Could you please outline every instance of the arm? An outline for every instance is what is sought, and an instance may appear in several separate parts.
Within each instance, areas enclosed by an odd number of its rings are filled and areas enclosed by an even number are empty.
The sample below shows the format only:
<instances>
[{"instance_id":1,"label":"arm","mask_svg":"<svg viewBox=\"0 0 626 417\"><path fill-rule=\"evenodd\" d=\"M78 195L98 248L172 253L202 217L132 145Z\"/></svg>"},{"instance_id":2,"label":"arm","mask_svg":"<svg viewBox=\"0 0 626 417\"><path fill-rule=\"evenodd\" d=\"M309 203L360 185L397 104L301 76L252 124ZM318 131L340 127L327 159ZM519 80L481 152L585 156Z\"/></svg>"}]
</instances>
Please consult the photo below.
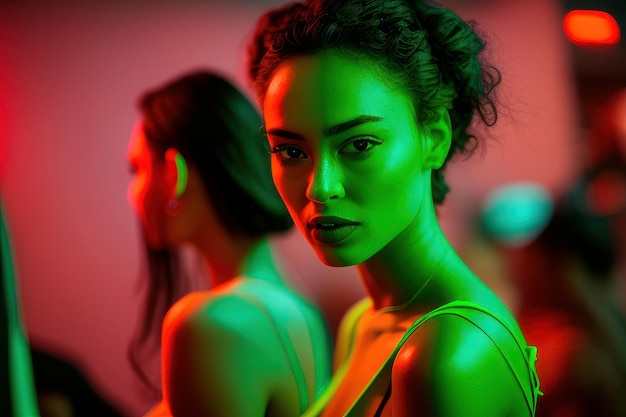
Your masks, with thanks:
<instances>
[{"instance_id":1,"label":"arm","mask_svg":"<svg viewBox=\"0 0 626 417\"><path fill-rule=\"evenodd\" d=\"M460 317L452 315L442 315L427 322L409 338L397 356L392 373L392 399L394 417L405 417L417 415L444 417L524 416L529 414L524 398L512 372L493 341L481 330L471 323Z\"/></svg>"},{"instance_id":2,"label":"arm","mask_svg":"<svg viewBox=\"0 0 626 417\"><path fill-rule=\"evenodd\" d=\"M174 306L164 320L163 333L163 385L164 397L174 417L210 416L247 417L264 416L271 398L283 374L284 366L273 328L259 308L235 296L222 296L212 299L201 293L186 296Z\"/></svg>"}]
</instances>

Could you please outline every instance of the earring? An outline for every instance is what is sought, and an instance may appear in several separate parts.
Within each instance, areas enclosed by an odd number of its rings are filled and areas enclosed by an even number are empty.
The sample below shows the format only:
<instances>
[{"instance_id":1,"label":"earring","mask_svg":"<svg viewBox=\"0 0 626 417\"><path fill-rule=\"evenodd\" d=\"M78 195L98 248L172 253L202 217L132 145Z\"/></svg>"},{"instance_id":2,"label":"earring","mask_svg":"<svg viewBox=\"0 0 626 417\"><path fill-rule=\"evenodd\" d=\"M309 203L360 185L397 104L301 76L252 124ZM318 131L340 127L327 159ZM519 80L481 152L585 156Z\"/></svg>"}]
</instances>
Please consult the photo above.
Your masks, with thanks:
<instances>
[{"instance_id":1,"label":"earring","mask_svg":"<svg viewBox=\"0 0 626 417\"><path fill-rule=\"evenodd\" d=\"M171 198L170 200L169 198L165 206L165 213L169 216L176 216L180 211L180 207L179 203L177 199Z\"/></svg>"}]
</instances>

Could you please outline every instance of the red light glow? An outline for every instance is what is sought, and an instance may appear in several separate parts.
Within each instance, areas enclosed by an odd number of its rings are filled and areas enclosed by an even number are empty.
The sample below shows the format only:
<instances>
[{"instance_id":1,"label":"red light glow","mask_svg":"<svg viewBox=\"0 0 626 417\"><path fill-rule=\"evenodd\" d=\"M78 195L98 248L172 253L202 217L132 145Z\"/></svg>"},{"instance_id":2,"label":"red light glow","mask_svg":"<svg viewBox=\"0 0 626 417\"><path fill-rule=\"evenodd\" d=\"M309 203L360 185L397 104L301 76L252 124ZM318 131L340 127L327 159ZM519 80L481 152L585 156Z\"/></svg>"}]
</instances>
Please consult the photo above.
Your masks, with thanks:
<instances>
[{"instance_id":1,"label":"red light glow","mask_svg":"<svg viewBox=\"0 0 626 417\"><path fill-rule=\"evenodd\" d=\"M594 10L572 10L565 15L563 22L564 30L568 39L575 45L584 47L605 46L616 45L620 39L620 29L618 23L612 15L606 12Z\"/></svg>"}]
</instances>

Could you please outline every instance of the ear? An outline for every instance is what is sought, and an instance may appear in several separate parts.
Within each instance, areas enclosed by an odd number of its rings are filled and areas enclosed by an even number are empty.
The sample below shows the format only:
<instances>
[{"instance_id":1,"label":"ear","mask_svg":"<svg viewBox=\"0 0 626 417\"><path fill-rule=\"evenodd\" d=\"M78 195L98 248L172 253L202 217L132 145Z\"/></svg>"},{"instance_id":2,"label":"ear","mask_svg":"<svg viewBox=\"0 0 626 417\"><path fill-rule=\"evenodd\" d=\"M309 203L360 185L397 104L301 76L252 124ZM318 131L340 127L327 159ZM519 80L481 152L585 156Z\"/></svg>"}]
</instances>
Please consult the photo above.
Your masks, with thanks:
<instances>
[{"instance_id":1,"label":"ear","mask_svg":"<svg viewBox=\"0 0 626 417\"><path fill-rule=\"evenodd\" d=\"M443 165L450 150L451 144L452 132L450 118L448 110L444 108L440 108L437 113L429 123L425 124L426 138L426 148L425 167L431 169L438 169Z\"/></svg>"},{"instance_id":2,"label":"ear","mask_svg":"<svg viewBox=\"0 0 626 417\"><path fill-rule=\"evenodd\" d=\"M185 159L179 151L173 148L169 148L165 153L166 173L168 180L168 184L171 184L171 196L176 199L180 198L184 193L186 189L188 180L188 167Z\"/></svg>"}]
</instances>

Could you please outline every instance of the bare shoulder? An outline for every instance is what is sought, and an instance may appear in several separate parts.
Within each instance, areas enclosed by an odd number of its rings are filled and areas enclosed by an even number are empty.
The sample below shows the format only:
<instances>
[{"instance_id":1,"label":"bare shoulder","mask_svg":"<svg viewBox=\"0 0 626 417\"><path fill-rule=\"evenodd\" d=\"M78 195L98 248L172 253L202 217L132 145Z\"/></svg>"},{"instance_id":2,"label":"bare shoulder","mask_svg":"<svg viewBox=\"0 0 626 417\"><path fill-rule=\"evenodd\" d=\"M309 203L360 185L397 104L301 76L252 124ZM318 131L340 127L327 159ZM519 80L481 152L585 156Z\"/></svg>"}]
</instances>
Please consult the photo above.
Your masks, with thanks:
<instances>
[{"instance_id":1,"label":"bare shoulder","mask_svg":"<svg viewBox=\"0 0 626 417\"><path fill-rule=\"evenodd\" d=\"M280 343L269 319L259 307L252 302L235 294L226 293L217 295L203 292L190 294L178 301L170 310L164 321L162 343L164 396L174 414L184 416L213 413L217 410L225 410L223 415L234 416L255 415L266 406L286 372L285 364L275 352L279 351Z\"/></svg>"},{"instance_id":2,"label":"bare shoulder","mask_svg":"<svg viewBox=\"0 0 626 417\"><path fill-rule=\"evenodd\" d=\"M211 294L211 292L196 292L187 295L179 300L166 315L163 326L164 336L183 335L191 338L196 342L208 344L203 348L210 348L215 345L224 346L230 340L234 342L253 342L255 336L261 335L266 343L269 333L265 331L272 326L269 318L260 306L251 300L232 293Z\"/></svg>"},{"instance_id":3,"label":"bare shoulder","mask_svg":"<svg viewBox=\"0 0 626 417\"><path fill-rule=\"evenodd\" d=\"M392 378L396 389L394 393L394 410L404 409L407 413L398 415L411 415L411 411L426 405L430 412L425 415L442 416L523 416L528 414L525 398L517 380L502 352L509 348L510 333L505 326L495 326L484 329L462 316L451 314L441 314L427 321L409 337L399 352L394 364ZM513 356L520 352L508 352Z\"/></svg>"}]
</instances>

